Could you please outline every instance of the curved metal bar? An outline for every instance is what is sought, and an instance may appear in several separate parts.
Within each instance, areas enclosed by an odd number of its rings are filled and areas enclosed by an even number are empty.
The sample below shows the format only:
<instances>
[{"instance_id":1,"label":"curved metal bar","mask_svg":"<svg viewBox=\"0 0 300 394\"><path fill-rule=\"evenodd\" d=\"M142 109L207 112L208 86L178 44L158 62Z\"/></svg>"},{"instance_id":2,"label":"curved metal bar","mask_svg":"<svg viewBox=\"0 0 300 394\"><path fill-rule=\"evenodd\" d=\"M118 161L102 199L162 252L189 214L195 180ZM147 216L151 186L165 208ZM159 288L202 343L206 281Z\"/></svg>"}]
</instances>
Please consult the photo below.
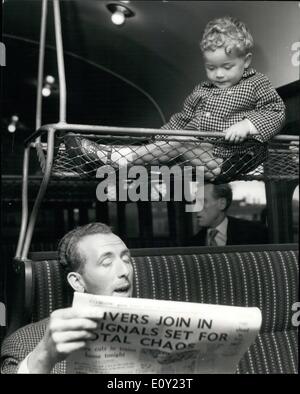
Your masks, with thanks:
<instances>
[{"instance_id":1,"label":"curved metal bar","mask_svg":"<svg viewBox=\"0 0 300 394\"><path fill-rule=\"evenodd\" d=\"M33 278L32 261L29 260L25 260L24 265L24 275L25 279L24 294L24 314L23 318L26 323L27 324L31 322L32 312L33 303L34 285Z\"/></svg>"},{"instance_id":2,"label":"curved metal bar","mask_svg":"<svg viewBox=\"0 0 300 394\"><path fill-rule=\"evenodd\" d=\"M135 89L145 96L153 105L157 111L160 117L163 125L167 122L167 121L163 112L159 105L153 97L146 91L138 85L133 82L122 75L104 66L77 54L73 52L69 51L64 51L64 54L81 61L89 65L107 73L119 79ZM12 39L35 45L39 44L37 41L15 35L4 33L3 36ZM56 47L51 45L47 44L45 48L56 51Z\"/></svg>"},{"instance_id":3,"label":"curved metal bar","mask_svg":"<svg viewBox=\"0 0 300 394\"><path fill-rule=\"evenodd\" d=\"M36 131L41 127L42 109L42 92L43 76L44 62L45 46L45 42L47 19L47 10L48 0L43 0L42 4L41 19L40 43L39 48L38 82L37 87L36 114ZM22 210L21 225L15 258L18 259L22 254L22 250L24 242L28 221L28 170L29 166L30 146L26 145L24 153L23 165L22 188ZM40 144L40 133L37 136L36 142Z\"/></svg>"},{"instance_id":4,"label":"curved metal bar","mask_svg":"<svg viewBox=\"0 0 300 394\"><path fill-rule=\"evenodd\" d=\"M42 6L41 29L40 33L39 50L39 56L37 86L36 109L36 130L40 128L42 123L42 91L44 71L45 44L46 34L47 20L47 16L48 0L43 0ZM41 137L39 135L36 140L36 147L39 160L43 169L45 162L45 156L43 151L40 145L41 141Z\"/></svg>"},{"instance_id":5,"label":"curved metal bar","mask_svg":"<svg viewBox=\"0 0 300 394\"><path fill-rule=\"evenodd\" d=\"M54 14L55 33L57 54L58 73L59 79L59 122L66 122L66 105L67 95L66 88L65 69L64 62L63 47L61 25L61 20L60 11L59 0L53 0Z\"/></svg>"},{"instance_id":6,"label":"curved metal bar","mask_svg":"<svg viewBox=\"0 0 300 394\"><path fill-rule=\"evenodd\" d=\"M44 176L37 196L31 213L29 222L27 227L27 231L21 256L21 260L27 259L27 257L32 237L33 231L35 224L38 211L42 200L46 191L50 178L53 163L54 145L54 138L55 130L49 129L47 138L48 146L46 162L46 166Z\"/></svg>"},{"instance_id":7,"label":"curved metal bar","mask_svg":"<svg viewBox=\"0 0 300 394\"><path fill-rule=\"evenodd\" d=\"M36 112L36 130L40 128L42 123L42 90L43 80L44 68L45 46L46 29L47 23L47 12L48 0L43 0L42 6L42 10L41 29L40 34L39 57L38 74L37 89Z\"/></svg>"},{"instance_id":8,"label":"curved metal bar","mask_svg":"<svg viewBox=\"0 0 300 394\"><path fill-rule=\"evenodd\" d=\"M24 153L23 165L22 186L22 210L21 225L15 258L19 259L21 255L25 236L28 220L28 173L29 163L30 147L29 145L25 148Z\"/></svg>"},{"instance_id":9,"label":"curved metal bar","mask_svg":"<svg viewBox=\"0 0 300 394\"><path fill-rule=\"evenodd\" d=\"M47 188L49 181L53 162L54 144L54 140L55 130L52 128L48 128L47 149L47 156L46 161L44 154L39 146L41 139L41 133L36 133L36 148L45 165L45 173L28 222L28 175L29 147L25 147L23 175L22 204L22 220L20 233L16 255L16 258L26 259L27 257L38 212L40 205ZM66 87L62 40L60 10L59 0L53 0L54 17L57 57L59 81L60 102L59 121L66 122ZM39 59L36 113L36 129L40 129L42 121L42 89L44 69L45 43L47 20L47 10L48 0L43 0L42 7Z\"/></svg>"}]
</instances>

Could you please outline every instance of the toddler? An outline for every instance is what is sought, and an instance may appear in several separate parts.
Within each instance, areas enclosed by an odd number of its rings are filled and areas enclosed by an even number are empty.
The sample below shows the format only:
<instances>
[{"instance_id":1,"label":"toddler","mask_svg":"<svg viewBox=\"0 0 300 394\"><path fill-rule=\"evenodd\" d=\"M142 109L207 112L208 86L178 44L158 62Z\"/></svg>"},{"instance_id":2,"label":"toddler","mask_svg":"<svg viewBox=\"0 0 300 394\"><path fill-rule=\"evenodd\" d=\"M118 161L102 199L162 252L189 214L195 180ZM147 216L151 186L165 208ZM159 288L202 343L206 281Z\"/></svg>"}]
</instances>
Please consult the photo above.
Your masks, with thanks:
<instances>
[{"instance_id":1,"label":"toddler","mask_svg":"<svg viewBox=\"0 0 300 394\"><path fill-rule=\"evenodd\" d=\"M221 179L228 181L241 171L245 173L256 168L265 158L266 148L265 143L280 131L285 117L285 105L266 76L250 67L252 58L253 38L244 23L231 17L221 17L213 20L207 24L200 45L203 57L207 80L196 86L190 95L186 98L181 111L171 116L169 121L161 129L174 130L192 130L204 132L224 132L224 140L209 139L205 143L200 141L195 137L174 136L166 137L158 136L153 143L140 146L109 146L96 143L84 138L73 136L65 136L65 142L69 155L75 159L79 151L81 158L101 164L109 164L116 165L121 158L128 164L158 163L166 163L177 157L188 161L194 165L204 166L206 179L210 180L227 175ZM252 140L244 142L250 135Z\"/></svg>"}]
</instances>

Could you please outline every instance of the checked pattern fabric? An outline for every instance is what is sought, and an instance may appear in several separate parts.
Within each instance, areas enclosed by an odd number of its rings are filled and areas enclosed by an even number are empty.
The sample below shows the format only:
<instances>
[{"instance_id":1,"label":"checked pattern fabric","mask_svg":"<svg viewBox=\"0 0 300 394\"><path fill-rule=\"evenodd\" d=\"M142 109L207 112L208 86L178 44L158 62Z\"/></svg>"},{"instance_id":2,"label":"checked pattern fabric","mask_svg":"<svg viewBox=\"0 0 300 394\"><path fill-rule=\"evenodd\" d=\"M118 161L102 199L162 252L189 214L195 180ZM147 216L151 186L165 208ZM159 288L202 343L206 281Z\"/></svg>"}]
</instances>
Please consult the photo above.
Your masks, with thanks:
<instances>
[{"instance_id":1,"label":"checked pattern fabric","mask_svg":"<svg viewBox=\"0 0 300 394\"><path fill-rule=\"evenodd\" d=\"M185 100L182 111L177 113L172 116L167 124L161 128L173 130L179 129L198 130L205 132L222 132L234 124L246 118L250 120L259 132L252 137L262 143L266 142L279 132L285 118L285 107L282 100L265 75L257 72L252 68L245 71L240 82L230 88L224 89L220 89L216 87L210 82L206 81L196 86L193 91ZM238 145L233 145L217 143L214 152L217 157L229 157L235 154L242 156L247 151L247 147L242 144Z\"/></svg>"}]
</instances>

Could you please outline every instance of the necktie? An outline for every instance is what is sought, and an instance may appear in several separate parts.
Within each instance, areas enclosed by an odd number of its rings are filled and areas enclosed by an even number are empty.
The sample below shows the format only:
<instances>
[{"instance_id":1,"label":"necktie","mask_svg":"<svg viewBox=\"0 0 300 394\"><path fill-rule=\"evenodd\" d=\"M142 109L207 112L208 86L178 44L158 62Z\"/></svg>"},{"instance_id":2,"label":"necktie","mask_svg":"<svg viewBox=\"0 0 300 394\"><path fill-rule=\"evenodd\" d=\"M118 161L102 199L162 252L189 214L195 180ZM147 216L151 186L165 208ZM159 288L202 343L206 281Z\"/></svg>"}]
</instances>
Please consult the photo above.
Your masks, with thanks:
<instances>
[{"instance_id":1,"label":"necktie","mask_svg":"<svg viewBox=\"0 0 300 394\"><path fill-rule=\"evenodd\" d=\"M208 237L207 241L208 246L216 246L218 245L215 238L218 232L218 230L216 229L210 229L208 233Z\"/></svg>"}]
</instances>

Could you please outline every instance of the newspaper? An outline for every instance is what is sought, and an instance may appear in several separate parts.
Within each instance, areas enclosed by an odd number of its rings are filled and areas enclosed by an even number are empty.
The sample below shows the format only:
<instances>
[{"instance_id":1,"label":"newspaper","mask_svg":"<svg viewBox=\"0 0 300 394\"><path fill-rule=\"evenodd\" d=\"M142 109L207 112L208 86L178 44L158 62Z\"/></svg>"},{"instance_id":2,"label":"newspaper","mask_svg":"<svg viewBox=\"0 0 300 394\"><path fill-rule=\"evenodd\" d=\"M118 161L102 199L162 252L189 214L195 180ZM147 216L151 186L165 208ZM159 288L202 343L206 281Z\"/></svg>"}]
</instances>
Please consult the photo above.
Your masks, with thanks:
<instances>
[{"instance_id":1,"label":"newspaper","mask_svg":"<svg viewBox=\"0 0 300 394\"><path fill-rule=\"evenodd\" d=\"M201 304L197 303L91 295L79 293L74 293L73 308L99 307L103 312L103 317L99 322L94 340L89 341L85 349L74 352L67 360L67 373L94 374L149 374L190 374L213 373L234 373L241 358L255 339L261 326L261 311L257 308Z\"/></svg>"}]
</instances>

